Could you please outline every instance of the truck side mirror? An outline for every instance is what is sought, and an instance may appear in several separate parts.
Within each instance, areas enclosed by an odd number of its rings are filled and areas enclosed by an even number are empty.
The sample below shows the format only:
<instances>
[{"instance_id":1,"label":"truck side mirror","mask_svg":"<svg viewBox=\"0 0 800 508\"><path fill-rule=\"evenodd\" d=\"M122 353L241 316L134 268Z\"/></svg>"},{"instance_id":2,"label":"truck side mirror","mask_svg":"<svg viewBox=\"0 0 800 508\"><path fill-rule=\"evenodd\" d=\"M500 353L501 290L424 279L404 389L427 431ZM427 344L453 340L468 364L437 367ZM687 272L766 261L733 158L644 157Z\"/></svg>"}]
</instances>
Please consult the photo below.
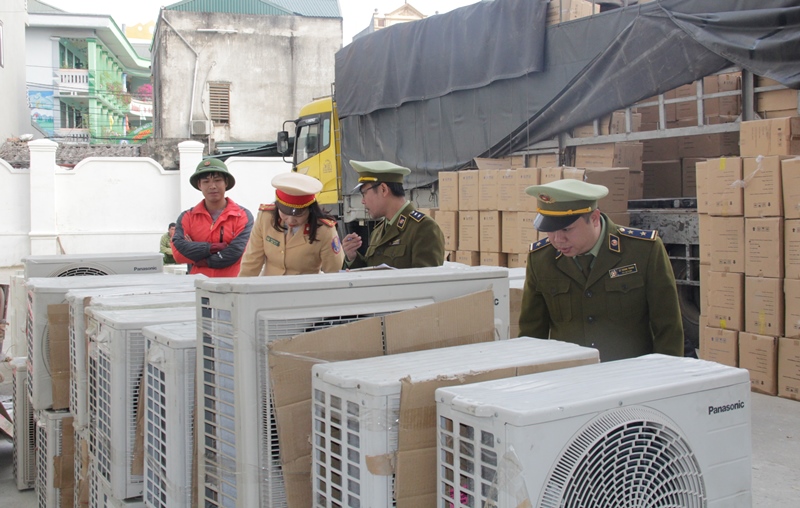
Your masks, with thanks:
<instances>
[{"instance_id":1,"label":"truck side mirror","mask_svg":"<svg viewBox=\"0 0 800 508\"><path fill-rule=\"evenodd\" d=\"M287 131L280 131L277 135L277 150L279 154L286 155L289 153L289 135Z\"/></svg>"}]
</instances>

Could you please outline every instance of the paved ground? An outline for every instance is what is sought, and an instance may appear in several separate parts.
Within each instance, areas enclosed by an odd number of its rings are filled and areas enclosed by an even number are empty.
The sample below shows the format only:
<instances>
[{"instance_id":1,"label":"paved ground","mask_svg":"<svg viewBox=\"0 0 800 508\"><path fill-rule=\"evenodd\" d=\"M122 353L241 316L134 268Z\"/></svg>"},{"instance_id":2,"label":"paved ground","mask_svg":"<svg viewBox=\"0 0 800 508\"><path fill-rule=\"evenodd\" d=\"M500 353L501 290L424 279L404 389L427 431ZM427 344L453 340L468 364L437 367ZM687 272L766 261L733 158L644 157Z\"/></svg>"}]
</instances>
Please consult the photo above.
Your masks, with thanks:
<instances>
[{"instance_id":1,"label":"paved ground","mask_svg":"<svg viewBox=\"0 0 800 508\"><path fill-rule=\"evenodd\" d=\"M753 508L783 508L797 506L800 498L800 402L753 393L751 403L753 430ZM22 492L17 491L13 475L13 446L11 441L0 437L0 508L31 508L36 506L36 498L33 490ZM10 372L7 364L0 364L0 371L6 379L0 386L0 395L11 395Z\"/></svg>"}]
</instances>

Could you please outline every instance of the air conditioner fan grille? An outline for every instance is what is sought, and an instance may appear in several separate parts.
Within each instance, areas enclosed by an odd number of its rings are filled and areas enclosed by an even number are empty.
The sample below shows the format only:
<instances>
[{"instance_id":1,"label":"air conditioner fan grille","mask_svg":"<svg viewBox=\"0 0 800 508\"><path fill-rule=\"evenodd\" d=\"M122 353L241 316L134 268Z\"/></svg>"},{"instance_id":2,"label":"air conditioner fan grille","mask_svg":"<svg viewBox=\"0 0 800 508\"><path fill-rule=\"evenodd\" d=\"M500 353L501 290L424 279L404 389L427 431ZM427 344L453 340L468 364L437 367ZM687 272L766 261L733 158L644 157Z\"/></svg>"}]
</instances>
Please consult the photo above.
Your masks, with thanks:
<instances>
[{"instance_id":1,"label":"air conditioner fan grille","mask_svg":"<svg viewBox=\"0 0 800 508\"><path fill-rule=\"evenodd\" d=\"M692 508L706 506L706 496L704 482L697 460L688 444L665 416L645 408L624 408L602 414L582 429L565 448L548 477L538 507L547 508L581 506L588 508L638 506L653 508Z\"/></svg>"},{"instance_id":2,"label":"air conditioner fan grille","mask_svg":"<svg viewBox=\"0 0 800 508\"><path fill-rule=\"evenodd\" d=\"M89 266L78 266L64 269L57 274L57 277L87 276L102 276L109 275L108 272L98 268Z\"/></svg>"}]
</instances>

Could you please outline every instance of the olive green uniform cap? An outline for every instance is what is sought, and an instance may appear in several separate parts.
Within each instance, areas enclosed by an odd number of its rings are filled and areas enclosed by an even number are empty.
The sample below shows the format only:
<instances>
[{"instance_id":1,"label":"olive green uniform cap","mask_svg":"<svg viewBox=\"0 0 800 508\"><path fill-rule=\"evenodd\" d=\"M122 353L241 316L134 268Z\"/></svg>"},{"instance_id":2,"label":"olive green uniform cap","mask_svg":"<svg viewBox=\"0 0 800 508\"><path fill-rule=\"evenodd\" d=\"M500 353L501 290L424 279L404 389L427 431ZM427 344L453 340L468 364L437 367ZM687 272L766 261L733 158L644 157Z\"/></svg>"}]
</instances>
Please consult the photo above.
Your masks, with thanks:
<instances>
[{"instance_id":1,"label":"olive green uniform cap","mask_svg":"<svg viewBox=\"0 0 800 508\"><path fill-rule=\"evenodd\" d=\"M537 198L537 215L533 225L540 231L551 232L566 228L582 215L594 211L597 207L597 201L608 195L608 188L601 185L592 184L575 179L565 179L526 188L526 193Z\"/></svg>"},{"instance_id":2,"label":"olive green uniform cap","mask_svg":"<svg viewBox=\"0 0 800 508\"><path fill-rule=\"evenodd\" d=\"M235 179L228 169L224 162L215 158L209 158L200 162L196 168L195 172L190 177L190 184L195 188L199 190L198 180L208 173L218 173L224 175L226 179L226 190L229 190L233 188L235 184Z\"/></svg>"},{"instance_id":3,"label":"olive green uniform cap","mask_svg":"<svg viewBox=\"0 0 800 508\"><path fill-rule=\"evenodd\" d=\"M359 175L358 183L353 190L358 190L364 183L403 183L403 177L411 173L411 169L397 165L387 161L350 161L353 168Z\"/></svg>"}]
</instances>

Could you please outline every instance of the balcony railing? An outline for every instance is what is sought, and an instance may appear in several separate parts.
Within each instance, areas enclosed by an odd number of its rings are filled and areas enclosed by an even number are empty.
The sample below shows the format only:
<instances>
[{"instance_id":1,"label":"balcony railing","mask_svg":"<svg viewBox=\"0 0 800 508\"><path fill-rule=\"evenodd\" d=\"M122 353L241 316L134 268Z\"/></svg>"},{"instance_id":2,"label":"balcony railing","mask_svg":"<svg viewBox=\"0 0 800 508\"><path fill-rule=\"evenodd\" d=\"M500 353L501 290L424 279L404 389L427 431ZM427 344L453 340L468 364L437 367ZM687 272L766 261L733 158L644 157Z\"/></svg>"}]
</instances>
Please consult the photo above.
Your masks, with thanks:
<instances>
[{"instance_id":1,"label":"balcony railing","mask_svg":"<svg viewBox=\"0 0 800 508\"><path fill-rule=\"evenodd\" d=\"M88 93L89 87L89 81L88 70L84 69L60 69L58 73L58 90L60 95L84 95Z\"/></svg>"},{"instance_id":2,"label":"balcony railing","mask_svg":"<svg viewBox=\"0 0 800 508\"><path fill-rule=\"evenodd\" d=\"M65 143L88 143L90 140L90 133L89 129L77 128L60 128L55 130L55 137L59 141Z\"/></svg>"}]
</instances>

